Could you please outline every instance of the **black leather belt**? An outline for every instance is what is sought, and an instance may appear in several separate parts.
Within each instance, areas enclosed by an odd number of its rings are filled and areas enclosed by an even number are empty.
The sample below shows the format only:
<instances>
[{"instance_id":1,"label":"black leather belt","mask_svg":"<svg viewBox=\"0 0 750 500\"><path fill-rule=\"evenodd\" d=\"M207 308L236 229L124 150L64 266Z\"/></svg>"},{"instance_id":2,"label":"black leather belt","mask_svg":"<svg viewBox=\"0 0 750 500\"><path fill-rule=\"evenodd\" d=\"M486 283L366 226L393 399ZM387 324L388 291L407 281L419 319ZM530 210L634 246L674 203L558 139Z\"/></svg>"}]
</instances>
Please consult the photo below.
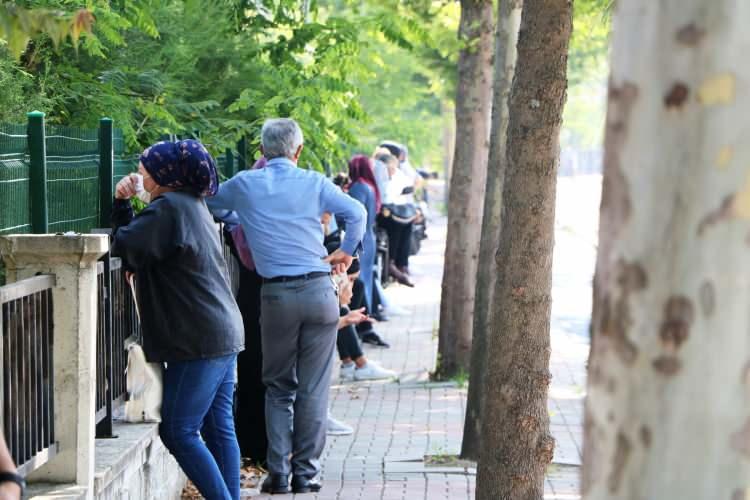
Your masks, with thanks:
<instances>
[{"instance_id":1,"label":"black leather belt","mask_svg":"<svg viewBox=\"0 0 750 500\"><path fill-rule=\"evenodd\" d=\"M313 279L330 275L330 272L324 272L321 271L317 272L313 272L301 275L293 276L280 276L272 278L263 278L263 283L280 283L296 281Z\"/></svg>"}]
</instances>

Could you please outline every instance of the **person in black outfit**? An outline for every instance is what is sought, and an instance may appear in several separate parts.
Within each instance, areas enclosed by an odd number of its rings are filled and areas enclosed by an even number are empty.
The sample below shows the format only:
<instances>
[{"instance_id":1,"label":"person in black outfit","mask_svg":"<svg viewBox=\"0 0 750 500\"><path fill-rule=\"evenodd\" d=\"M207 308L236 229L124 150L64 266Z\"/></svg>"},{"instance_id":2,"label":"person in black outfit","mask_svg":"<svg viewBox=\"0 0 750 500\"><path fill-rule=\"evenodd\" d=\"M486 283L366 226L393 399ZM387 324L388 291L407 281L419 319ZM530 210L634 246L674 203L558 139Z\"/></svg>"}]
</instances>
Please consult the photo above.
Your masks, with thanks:
<instances>
[{"instance_id":1,"label":"person in black outfit","mask_svg":"<svg viewBox=\"0 0 750 500\"><path fill-rule=\"evenodd\" d=\"M239 225L231 230L224 228L225 239L239 264L239 287L236 298L243 319L245 334L245 350L238 355L237 368L238 382L235 403L235 426L241 454L244 460L261 467L265 466L268 443L266 433L265 406L265 386L262 381L262 356L260 326L260 295L262 279L255 269L254 263L241 255L237 247L245 243L236 237L242 229Z\"/></svg>"}]
</instances>

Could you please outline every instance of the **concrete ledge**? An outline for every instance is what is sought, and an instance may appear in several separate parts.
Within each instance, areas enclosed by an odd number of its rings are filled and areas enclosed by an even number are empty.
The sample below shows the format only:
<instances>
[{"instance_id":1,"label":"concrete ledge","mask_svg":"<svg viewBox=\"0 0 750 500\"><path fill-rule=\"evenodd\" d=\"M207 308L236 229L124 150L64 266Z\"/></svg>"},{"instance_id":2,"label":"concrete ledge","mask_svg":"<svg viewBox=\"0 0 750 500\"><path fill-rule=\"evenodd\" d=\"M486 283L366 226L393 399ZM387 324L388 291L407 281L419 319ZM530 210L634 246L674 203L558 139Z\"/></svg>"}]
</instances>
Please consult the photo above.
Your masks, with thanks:
<instances>
[{"instance_id":1,"label":"concrete ledge","mask_svg":"<svg viewBox=\"0 0 750 500\"><path fill-rule=\"evenodd\" d=\"M95 440L95 458L94 491L89 493L85 487L69 484L35 483L30 484L27 497L34 500L76 500L89 498L102 499L140 499L178 500L186 481L184 474L176 462L163 445L158 436L158 424L129 424L116 421L113 426L113 433L117 438Z\"/></svg>"},{"instance_id":2,"label":"concrete ledge","mask_svg":"<svg viewBox=\"0 0 750 500\"><path fill-rule=\"evenodd\" d=\"M26 497L32 500L81 500L87 498L87 488L73 484L67 485L63 484L41 483L30 483L27 488Z\"/></svg>"},{"instance_id":3,"label":"concrete ledge","mask_svg":"<svg viewBox=\"0 0 750 500\"><path fill-rule=\"evenodd\" d=\"M178 499L186 481L184 474L176 462L163 445L158 436L158 424L132 424L115 422L113 426L113 434L118 437L110 439L100 439L96 441L94 487L94 499L119 499L123 498L140 499Z\"/></svg>"}]
</instances>

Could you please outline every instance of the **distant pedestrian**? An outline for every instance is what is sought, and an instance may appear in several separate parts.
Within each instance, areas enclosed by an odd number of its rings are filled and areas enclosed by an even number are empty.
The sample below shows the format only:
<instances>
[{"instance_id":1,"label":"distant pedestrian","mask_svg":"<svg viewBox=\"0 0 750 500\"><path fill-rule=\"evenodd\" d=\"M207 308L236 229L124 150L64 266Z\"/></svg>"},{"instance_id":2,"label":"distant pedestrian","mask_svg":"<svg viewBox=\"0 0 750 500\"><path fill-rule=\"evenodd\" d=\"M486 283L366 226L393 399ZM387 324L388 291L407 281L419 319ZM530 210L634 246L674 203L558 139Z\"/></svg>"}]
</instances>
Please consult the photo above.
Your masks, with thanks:
<instances>
[{"instance_id":1,"label":"distant pedestrian","mask_svg":"<svg viewBox=\"0 0 750 500\"><path fill-rule=\"evenodd\" d=\"M328 393L339 314L337 291L331 278L332 266L336 272L345 272L361 242L365 230L366 214L362 205L345 194L319 173L297 168L296 164L303 149L303 135L297 123L290 119L271 119L264 124L261 133L262 152L268 160L265 168L240 173L221 185L218 194L209 204L213 211L230 210L236 212L248 241L258 273L263 277L261 296L261 331L263 358L263 379L266 385L266 416L269 445L267 460L269 474L262 486L262 492L287 493L289 489L289 475L293 474L291 488L294 493L317 492L322 487L317 478L320 471L319 459L325 445ZM328 256L324 246L320 220L325 211L345 220L347 230L340 249Z\"/></svg>"}]
</instances>

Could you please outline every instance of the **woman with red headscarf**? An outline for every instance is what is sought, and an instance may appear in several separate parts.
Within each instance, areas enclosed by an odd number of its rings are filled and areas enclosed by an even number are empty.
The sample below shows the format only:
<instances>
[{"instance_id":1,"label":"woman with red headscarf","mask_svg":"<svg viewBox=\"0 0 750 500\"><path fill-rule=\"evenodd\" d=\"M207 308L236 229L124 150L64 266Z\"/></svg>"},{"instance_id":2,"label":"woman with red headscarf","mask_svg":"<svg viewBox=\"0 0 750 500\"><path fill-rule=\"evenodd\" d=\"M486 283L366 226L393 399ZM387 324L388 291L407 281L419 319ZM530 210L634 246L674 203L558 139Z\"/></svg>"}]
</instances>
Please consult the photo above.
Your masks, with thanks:
<instances>
[{"instance_id":1,"label":"woman with red headscarf","mask_svg":"<svg viewBox=\"0 0 750 500\"><path fill-rule=\"evenodd\" d=\"M376 254L375 219L381 208L381 196L374 175L371 159L364 155L356 155L349 161L349 175L351 182L349 187L348 194L362 203L367 210L367 221L365 234L362 242L363 248L360 259L361 278L365 286L366 308L372 313L372 294Z\"/></svg>"}]
</instances>

